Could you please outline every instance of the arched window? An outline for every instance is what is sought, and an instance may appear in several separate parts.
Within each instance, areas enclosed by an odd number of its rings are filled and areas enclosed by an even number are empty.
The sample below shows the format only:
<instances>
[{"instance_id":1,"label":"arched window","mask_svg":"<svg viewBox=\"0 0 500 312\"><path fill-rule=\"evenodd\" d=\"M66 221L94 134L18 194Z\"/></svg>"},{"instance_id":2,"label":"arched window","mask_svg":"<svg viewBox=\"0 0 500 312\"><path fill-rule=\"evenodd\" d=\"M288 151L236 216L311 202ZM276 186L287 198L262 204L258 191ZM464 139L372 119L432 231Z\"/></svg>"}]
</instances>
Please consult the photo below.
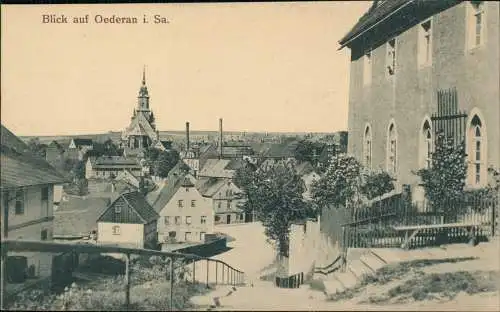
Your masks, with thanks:
<instances>
[{"instance_id":1,"label":"arched window","mask_svg":"<svg viewBox=\"0 0 500 312\"><path fill-rule=\"evenodd\" d=\"M431 123L427 120L423 124L420 136L421 137L420 144L420 160L419 164L421 168L430 168L432 162L433 142Z\"/></svg>"},{"instance_id":2,"label":"arched window","mask_svg":"<svg viewBox=\"0 0 500 312\"><path fill-rule=\"evenodd\" d=\"M478 115L474 115L470 123L468 131L468 146L469 170L468 176L469 178L469 184L475 186L480 186L485 184L487 179L486 156L486 141L485 137L486 129Z\"/></svg>"},{"instance_id":3,"label":"arched window","mask_svg":"<svg viewBox=\"0 0 500 312\"><path fill-rule=\"evenodd\" d=\"M396 127L394 123L391 123L388 129L387 140L387 171L393 175L397 175L397 136Z\"/></svg>"},{"instance_id":4,"label":"arched window","mask_svg":"<svg viewBox=\"0 0 500 312\"><path fill-rule=\"evenodd\" d=\"M371 129L370 125L367 125L365 129L363 143L363 163L367 168L371 169L372 165L372 136Z\"/></svg>"}]
</instances>

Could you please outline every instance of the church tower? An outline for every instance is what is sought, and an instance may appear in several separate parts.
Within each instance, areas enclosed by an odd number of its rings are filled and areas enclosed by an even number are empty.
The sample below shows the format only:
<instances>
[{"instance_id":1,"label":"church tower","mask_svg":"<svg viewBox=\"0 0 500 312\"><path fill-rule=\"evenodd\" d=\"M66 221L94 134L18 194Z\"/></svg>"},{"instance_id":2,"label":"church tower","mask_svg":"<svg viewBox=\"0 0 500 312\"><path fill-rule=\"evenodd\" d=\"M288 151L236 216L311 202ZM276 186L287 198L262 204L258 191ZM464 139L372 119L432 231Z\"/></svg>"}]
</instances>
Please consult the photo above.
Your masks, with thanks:
<instances>
[{"instance_id":1,"label":"church tower","mask_svg":"<svg viewBox=\"0 0 500 312\"><path fill-rule=\"evenodd\" d=\"M145 67L143 68L142 82L137 99L137 106L134 110L130 125L125 130L122 134L123 145L127 154L131 155L138 151L149 147L159 140L159 134L156 129L154 115L150 108L149 103L150 98L146 83Z\"/></svg>"},{"instance_id":2,"label":"church tower","mask_svg":"<svg viewBox=\"0 0 500 312\"><path fill-rule=\"evenodd\" d=\"M146 85L146 81L145 66L143 69L143 73L142 84L139 91L138 100L138 105L137 110L140 111L145 111L149 112L149 95L148 90Z\"/></svg>"}]
</instances>

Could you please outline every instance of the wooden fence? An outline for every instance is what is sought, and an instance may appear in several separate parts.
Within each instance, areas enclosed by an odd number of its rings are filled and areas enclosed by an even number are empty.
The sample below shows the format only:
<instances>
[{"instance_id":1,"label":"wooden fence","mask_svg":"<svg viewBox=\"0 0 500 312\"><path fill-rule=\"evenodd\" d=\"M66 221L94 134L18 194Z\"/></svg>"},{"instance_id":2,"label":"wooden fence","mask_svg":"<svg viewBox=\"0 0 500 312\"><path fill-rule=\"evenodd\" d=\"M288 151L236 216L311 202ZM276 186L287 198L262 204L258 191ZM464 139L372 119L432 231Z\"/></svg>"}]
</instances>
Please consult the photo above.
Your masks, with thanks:
<instances>
[{"instance_id":1,"label":"wooden fence","mask_svg":"<svg viewBox=\"0 0 500 312\"><path fill-rule=\"evenodd\" d=\"M125 255L125 304L130 307L130 290L131 282L130 275L131 255L150 256L156 256L164 258L169 258L170 286L170 310L173 310L173 294L175 270L178 269L191 262L193 266L192 278L192 282L196 284L196 274L195 265L197 261L206 261L207 266L206 277L206 283L209 288L209 262L216 262L216 279L214 283L236 285L244 284L245 278L244 272L241 271L220 260L202 257L197 255L172 252L165 252L147 249L129 248L114 246L110 246L83 244L66 244L43 241L37 241L15 240L6 239L1 241L1 287L0 310L5 311L6 291L6 265L8 252L42 252L72 254L91 254L112 253ZM217 280L217 273L220 265L222 272L227 271L226 276L223 275L221 280ZM182 265L174 269L174 260L181 260Z\"/></svg>"},{"instance_id":2,"label":"wooden fence","mask_svg":"<svg viewBox=\"0 0 500 312\"><path fill-rule=\"evenodd\" d=\"M351 247L358 248L367 248L400 247L404 239L404 234L394 228L404 226L429 225L437 225L447 223L477 224L474 235L481 240L485 240L498 233L499 197L488 197L476 195L468 195L458 200L446 203L441 207L433 206L427 202L412 203L408 193L403 192L369 205L358 207L351 212L350 222L343 224L343 234L342 247L347 248ZM420 247L438 245L445 243L456 243L468 241L469 233L465 229L456 227L447 229L437 228L424 229L412 240L411 247Z\"/></svg>"}]
</instances>

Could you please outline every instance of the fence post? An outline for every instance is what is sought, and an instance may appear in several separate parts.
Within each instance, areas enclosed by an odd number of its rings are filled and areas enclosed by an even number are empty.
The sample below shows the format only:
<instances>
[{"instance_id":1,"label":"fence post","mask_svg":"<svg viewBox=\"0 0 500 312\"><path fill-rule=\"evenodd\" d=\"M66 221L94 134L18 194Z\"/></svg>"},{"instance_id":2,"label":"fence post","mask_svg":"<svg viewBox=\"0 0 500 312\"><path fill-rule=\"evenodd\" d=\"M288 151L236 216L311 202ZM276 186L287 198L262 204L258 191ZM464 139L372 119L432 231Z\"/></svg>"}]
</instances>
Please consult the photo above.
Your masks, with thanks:
<instances>
[{"instance_id":1,"label":"fence post","mask_svg":"<svg viewBox=\"0 0 500 312\"><path fill-rule=\"evenodd\" d=\"M126 256L125 278L126 282L125 297L125 303L128 310L130 303L130 285L131 281L130 274L130 254L127 253Z\"/></svg>"},{"instance_id":2,"label":"fence post","mask_svg":"<svg viewBox=\"0 0 500 312\"><path fill-rule=\"evenodd\" d=\"M221 280L223 285L225 282L224 277L224 273L226 264L224 262L223 264L222 271L222 275Z\"/></svg>"},{"instance_id":3,"label":"fence post","mask_svg":"<svg viewBox=\"0 0 500 312\"><path fill-rule=\"evenodd\" d=\"M195 276L196 269L195 265L196 261L197 260L193 259L193 283L194 285L196 281Z\"/></svg>"},{"instance_id":4,"label":"fence post","mask_svg":"<svg viewBox=\"0 0 500 312\"><path fill-rule=\"evenodd\" d=\"M206 282L206 286L208 289L209 285L209 260L207 259L206 261L207 265L207 269Z\"/></svg>"},{"instance_id":5,"label":"fence post","mask_svg":"<svg viewBox=\"0 0 500 312\"><path fill-rule=\"evenodd\" d=\"M5 302L6 298L6 284L7 276L6 278L7 271L6 267L7 255L7 247L3 245L0 251L1 255L1 277L0 304L0 310L2 311L6 311L6 306Z\"/></svg>"},{"instance_id":6,"label":"fence post","mask_svg":"<svg viewBox=\"0 0 500 312\"><path fill-rule=\"evenodd\" d=\"M497 197L496 199L492 199L491 204L492 213L491 220L492 227L491 228L491 236L492 238L496 236L496 230L497 232L496 226L497 210L500 204L500 192L498 192Z\"/></svg>"},{"instance_id":7,"label":"fence post","mask_svg":"<svg viewBox=\"0 0 500 312\"><path fill-rule=\"evenodd\" d=\"M218 262L214 262L216 263L215 266L215 285L217 285L218 279Z\"/></svg>"},{"instance_id":8,"label":"fence post","mask_svg":"<svg viewBox=\"0 0 500 312\"><path fill-rule=\"evenodd\" d=\"M174 311L173 298L174 278L174 257L171 257L170 260L170 311Z\"/></svg>"}]
</instances>

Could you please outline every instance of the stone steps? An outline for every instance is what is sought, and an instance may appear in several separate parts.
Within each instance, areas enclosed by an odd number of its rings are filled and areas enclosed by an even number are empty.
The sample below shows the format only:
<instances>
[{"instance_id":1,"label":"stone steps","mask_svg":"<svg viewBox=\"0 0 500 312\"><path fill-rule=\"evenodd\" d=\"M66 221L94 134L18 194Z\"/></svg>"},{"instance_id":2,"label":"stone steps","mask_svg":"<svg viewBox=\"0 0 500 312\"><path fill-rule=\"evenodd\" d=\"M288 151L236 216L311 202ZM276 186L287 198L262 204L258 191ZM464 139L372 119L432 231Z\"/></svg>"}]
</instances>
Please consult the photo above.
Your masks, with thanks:
<instances>
[{"instance_id":1,"label":"stone steps","mask_svg":"<svg viewBox=\"0 0 500 312\"><path fill-rule=\"evenodd\" d=\"M359 259L355 260L354 260L349 264L347 269L359 280L360 280L366 275L374 273L374 271L370 268L363 262Z\"/></svg>"},{"instance_id":2,"label":"stone steps","mask_svg":"<svg viewBox=\"0 0 500 312\"><path fill-rule=\"evenodd\" d=\"M369 250L352 257L348 264L345 272L338 271L327 278L324 282L326 295L330 295L343 292L356 286L365 276L374 274L378 270L387 265L385 260Z\"/></svg>"},{"instance_id":3,"label":"stone steps","mask_svg":"<svg viewBox=\"0 0 500 312\"><path fill-rule=\"evenodd\" d=\"M372 253L370 252L366 254L365 254L360 257L360 261L362 261L366 266L370 268L372 272L375 272L380 269L387 264L387 263Z\"/></svg>"}]
</instances>

